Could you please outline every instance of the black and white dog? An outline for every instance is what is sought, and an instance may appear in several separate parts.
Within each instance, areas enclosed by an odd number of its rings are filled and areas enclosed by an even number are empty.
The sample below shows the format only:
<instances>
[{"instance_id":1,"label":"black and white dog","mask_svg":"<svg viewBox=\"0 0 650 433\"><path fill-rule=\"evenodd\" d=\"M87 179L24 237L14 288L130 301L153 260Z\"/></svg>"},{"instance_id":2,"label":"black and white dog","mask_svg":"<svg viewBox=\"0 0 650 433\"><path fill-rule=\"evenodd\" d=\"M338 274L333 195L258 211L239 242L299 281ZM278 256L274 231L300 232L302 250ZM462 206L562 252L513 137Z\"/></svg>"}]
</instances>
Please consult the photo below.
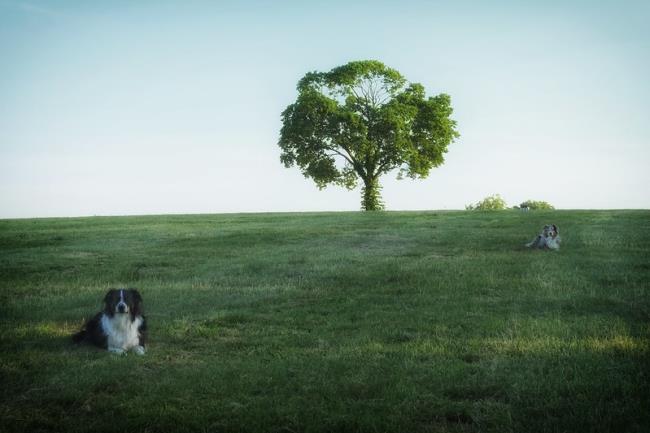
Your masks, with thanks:
<instances>
[{"instance_id":1,"label":"black and white dog","mask_svg":"<svg viewBox=\"0 0 650 433\"><path fill-rule=\"evenodd\" d=\"M104 299L104 310L86 322L82 329L72 337L75 343L88 342L114 353L123 354L132 349L139 355L145 355L146 323L143 313L142 298L138 291L134 289L110 289Z\"/></svg>"}]
</instances>

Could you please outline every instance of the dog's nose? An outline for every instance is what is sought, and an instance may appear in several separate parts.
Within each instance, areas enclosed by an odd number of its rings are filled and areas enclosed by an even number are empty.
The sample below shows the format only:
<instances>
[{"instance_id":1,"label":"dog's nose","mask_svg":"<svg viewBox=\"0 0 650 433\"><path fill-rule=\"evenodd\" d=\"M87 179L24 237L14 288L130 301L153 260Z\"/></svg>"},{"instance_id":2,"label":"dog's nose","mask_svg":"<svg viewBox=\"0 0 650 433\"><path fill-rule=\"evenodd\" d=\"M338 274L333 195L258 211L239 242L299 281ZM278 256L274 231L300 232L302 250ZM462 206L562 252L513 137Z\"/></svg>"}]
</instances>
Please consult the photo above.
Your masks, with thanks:
<instances>
[{"instance_id":1,"label":"dog's nose","mask_svg":"<svg viewBox=\"0 0 650 433\"><path fill-rule=\"evenodd\" d=\"M119 313L124 313L126 310L126 306L123 304L119 304L117 307L118 314Z\"/></svg>"}]
</instances>

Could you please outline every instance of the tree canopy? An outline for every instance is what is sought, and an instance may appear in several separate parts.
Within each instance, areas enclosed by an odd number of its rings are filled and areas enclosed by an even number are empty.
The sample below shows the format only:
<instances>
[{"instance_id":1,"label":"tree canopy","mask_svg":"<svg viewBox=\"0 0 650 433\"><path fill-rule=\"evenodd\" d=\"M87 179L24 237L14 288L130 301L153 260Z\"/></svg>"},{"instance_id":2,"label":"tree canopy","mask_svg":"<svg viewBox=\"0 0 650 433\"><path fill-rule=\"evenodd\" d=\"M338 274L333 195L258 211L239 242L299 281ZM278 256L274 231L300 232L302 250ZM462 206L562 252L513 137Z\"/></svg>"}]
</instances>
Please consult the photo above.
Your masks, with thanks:
<instances>
[{"instance_id":1,"label":"tree canopy","mask_svg":"<svg viewBox=\"0 0 650 433\"><path fill-rule=\"evenodd\" d=\"M426 178L432 168L442 165L448 147L459 135L456 129L456 122L450 118L452 110L450 97L444 93L427 98L422 84L408 82L399 72L378 61L353 61L328 72L309 72L297 83L298 96L295 102L287 107L282 114L283 126L280 133L281 162L287 167L297 165L305 177L312 178L319 188L334 184L353 189L360 179L363 183L362 207L365 211L382 209L379 180L381 175L399 168L398 177Z\"/></svg>"}]
</instances>

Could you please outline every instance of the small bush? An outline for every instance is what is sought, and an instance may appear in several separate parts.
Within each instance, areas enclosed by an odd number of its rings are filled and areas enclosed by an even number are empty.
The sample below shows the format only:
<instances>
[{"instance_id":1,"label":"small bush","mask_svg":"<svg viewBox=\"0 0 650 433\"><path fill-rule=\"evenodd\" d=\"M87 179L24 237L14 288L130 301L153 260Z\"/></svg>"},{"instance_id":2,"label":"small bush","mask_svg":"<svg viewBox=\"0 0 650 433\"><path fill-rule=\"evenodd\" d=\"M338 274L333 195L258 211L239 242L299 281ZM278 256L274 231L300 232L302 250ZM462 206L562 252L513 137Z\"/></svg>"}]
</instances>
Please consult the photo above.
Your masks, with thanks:
<instances>
[{"instance_id":1,"label":"small bush","mask_svg":"<svg viewBox=\"0 0 650 433\"><path fill-rule=\"evenodd\" d=\"M496 195L489 196L478 202L474 205L470 204L466 206L466 210L503 210L507 208L506 201L498 194L494 194Z\"/></svg>"},{"instance_id":2,"label":"small bush","mask_svg":"<svg viewBox=\"0 0 650 433\"><path fill-rule=\"evenodd\" d=\"M543 201L527 200L519 205L519 208L523 209L536 210L552 210L556 208L547 202Z\"/></svg>"}]
</instances>

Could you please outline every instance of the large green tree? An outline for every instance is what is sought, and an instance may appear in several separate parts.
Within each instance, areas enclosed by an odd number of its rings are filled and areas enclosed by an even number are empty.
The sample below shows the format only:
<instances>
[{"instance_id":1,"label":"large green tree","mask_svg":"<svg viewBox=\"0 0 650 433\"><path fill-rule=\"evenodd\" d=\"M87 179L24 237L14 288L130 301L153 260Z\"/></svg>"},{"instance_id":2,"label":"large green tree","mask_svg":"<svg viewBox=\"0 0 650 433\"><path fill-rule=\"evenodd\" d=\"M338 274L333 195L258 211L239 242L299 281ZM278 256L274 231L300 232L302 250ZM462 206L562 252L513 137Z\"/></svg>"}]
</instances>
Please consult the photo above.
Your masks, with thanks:
<instances>
[{"instance_id":1,"label":"large green tree","mask_svg":"<svg viewBox=\"0 0 650 433\"><path fill-rule=\"evenodd\" d=\"M331 183L353 189L360 179L363 183L362 206L364 210L382 210L379 179L382 174L399 168L398 177L426 178L432 168L442 165L448 147L459 135L456 129L456 122L450 118L452 111L449 95L443 94L427 98L422 84L408 82L399 72L377 61L354 61L326 72L309 72L298 82L298 99L282 112L283 126L280 133L281 160L287 168L296 164L305 176L313 179L320 189Z\"/></svg>"}]
</instances>

